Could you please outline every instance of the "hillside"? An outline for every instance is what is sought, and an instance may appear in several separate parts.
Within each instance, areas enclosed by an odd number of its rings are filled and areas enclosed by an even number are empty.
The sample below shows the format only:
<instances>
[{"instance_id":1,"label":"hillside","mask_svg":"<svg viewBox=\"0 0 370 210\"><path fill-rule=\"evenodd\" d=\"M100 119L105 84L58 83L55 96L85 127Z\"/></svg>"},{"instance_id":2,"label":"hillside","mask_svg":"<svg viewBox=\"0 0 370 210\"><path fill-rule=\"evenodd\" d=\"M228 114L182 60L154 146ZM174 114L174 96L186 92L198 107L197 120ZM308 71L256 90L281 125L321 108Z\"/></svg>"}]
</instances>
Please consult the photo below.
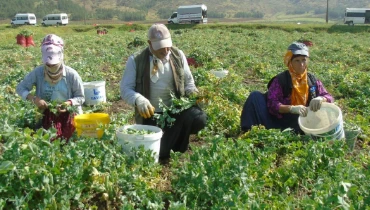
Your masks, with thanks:
<instances>
[{"instance_id":1,"label":"hillside","mask_svg":"<svg viewBox=\"0 0 370 210\"><path fill-rule=\"evenodd\" d=\"M319 0L223 0L205 0L201 1L191 0L185 0L181 1L177 0L47 0L14 0L10 1L6 0L0 0L0 19L9 19L13 17L15 13L26 12L31 12L37 14L37 18L49 13L65 12L70 15L71 20L94 19L99 19L108 20L116 18L122 20L146 20L165 19L171 15L179 5L198 4L204 4L208 6L208 18L233 18L237 17L272 18L283 15L321 16L326 15L327 1ZM342 18L345 7L370 7L370 2L363 0L329 0L329 19L336 19ZM255 14L260 14L257 16L252 16Z\"/></svg>"},{"instance_id":2,"label":"hillside","mask_svg":"<svg viewBox=\"0 0 370 210\"><path fill-rule=\"evenodd\" d=\"M231 17L238 12L245 12L258 11L263 13L268 17L281 13L302 13L313 12L316 10L320 11L325 14L327 2L322 0L246 0L202 0L204 1L190 0L181 1L177 0L103 0L72 0L81 6L85 5L88 10L94 10L94 8L117 9L122 10L133 9L143 10L147 9L155 12L160 10L175 11L178 6L190 4L206 4L210 13L222 13L226 15L226 17ZM343 11L347 7L370 7L370 2L365 0L329 0L329 7L333 11L339 10Z\"/></svg>"}]
</instances>

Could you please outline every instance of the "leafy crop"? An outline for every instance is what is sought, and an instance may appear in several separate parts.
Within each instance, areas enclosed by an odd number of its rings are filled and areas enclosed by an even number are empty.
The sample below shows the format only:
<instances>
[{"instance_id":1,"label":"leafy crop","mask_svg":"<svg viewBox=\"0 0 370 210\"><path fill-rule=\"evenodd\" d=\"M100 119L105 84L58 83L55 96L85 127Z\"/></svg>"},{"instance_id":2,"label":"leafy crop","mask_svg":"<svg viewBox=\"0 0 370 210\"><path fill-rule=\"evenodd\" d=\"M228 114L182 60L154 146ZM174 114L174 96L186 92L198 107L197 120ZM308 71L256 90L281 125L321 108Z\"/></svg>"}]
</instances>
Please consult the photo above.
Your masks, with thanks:
<instances>
[{"instance_id":1,"label":"leafy crop","mask_svg":"<svg viewBox=\"0 0 370 210\"><path fill-rule=\"evenodd\" d=\"M171 93L171 105L169 106L165 105L161 99L158 101L160 101L159 106L162 110L162 113L155 113L153 117L156 121L158 126L162 128L166 127L167 126L171 127L174 123L176 119L175 120L174 115L176 115L187 109L188 109L193 106L196 105L196 99L194 98L188 98L182 97L178 98L173 94L175 93Z\"/></svg>"},{"instance_id":2,"label":"leafy crop","mask_svg":"<svg viewBox=\"0 0 370 210\"><path fill-rule=\"evenodd\" d=\"M50 111L55 114L58 114L58 109L64 110L68 111L71 115L77 114L78 112L78 110L76 106L71 106L65 103L66 102L60 103L56 101L52 101L52 102L47 103L47 105Z\"/></svg>"},{"instance_id":3,"label":"leafy crop","mask_svg":"<svg viewBox=\"0 0 370 210\"><path fill-rule=\"evenodd\" d=\"M138 129L129 128L120 130L119 131L125 134L135 134L139 135L154 134L155 132L148 130L142 129Z\"/></svg>"},{"instance_id":4,"label":"leafy crop","mask_svg":"<svg viewBox=\"0 0 370 210\"><path fill-rule=\"evenodd\" d=\"M154 162L151 152L139 147L130 157L122 151L122 146L117 143L116 131L121 126L134 123L134 111L120 100L119 86L128 56L146 46L144 41L131 48L126 47L133 41L145 40L148 25L136 24L111 28L106 36L97 36L95 28L88 25L44 28L32 27L35 40L41 40L45 33L56 33L65 39L65 63L78 71L83 81L106 81L107 103L83 107L84 113L99 112L108 112L111 120L101 139L73 135L68 144L58 140L50 142L56 135L56 130L32 129L40 114L32 103L22 100L16 93L16 87L26 74L40 64L41 50L37 47L21 48L14 43L18 29L4 27L0 36L0 72L2 76L0 80L0 152L0 209L368 209L370 202L369 188L370 184L369 127L370 114L369 97L369 51L368 26L352 27L338 25L278 24L216 24L181 25L169 26L180 32L172 33L173 43L201 65L189 66L199 91L199 98L178 99L173 103L174 107L165 107L169 116L198 102L209 118L206 127L190 139L191 150L184 153L172 153L169 163L158 164ZM271 130L256 126L250 131L243 134L239 130L241 109L250 92L254 90L265 91L267 83L272 76L286 69L282 61L287 45L301 38L311 40L309 68L322 82L335 99L335 103L341 108L345 125L347 141L314 139L305 135L295 135L289 131ZM216 68L228 69L229 73L225 78L217 78L210 71ZM171 123L162 114L162 124ZM75 32L75 28L84 29Z\"/></svg>"}]
</instances>

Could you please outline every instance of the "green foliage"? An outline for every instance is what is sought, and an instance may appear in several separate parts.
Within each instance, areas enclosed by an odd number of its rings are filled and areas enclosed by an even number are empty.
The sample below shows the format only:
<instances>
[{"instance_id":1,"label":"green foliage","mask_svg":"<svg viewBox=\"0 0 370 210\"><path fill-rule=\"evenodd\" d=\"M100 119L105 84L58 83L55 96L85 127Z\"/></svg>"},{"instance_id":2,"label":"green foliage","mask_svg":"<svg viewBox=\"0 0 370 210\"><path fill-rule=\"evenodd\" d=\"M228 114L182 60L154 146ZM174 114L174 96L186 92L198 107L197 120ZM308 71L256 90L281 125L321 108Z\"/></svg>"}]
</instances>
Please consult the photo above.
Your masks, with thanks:
<instances>
[{"instance_id":1,"label":"green foliage","mask_svg":"<svg viewBox=\"0 0 370 210\"><path fill-rule=\"evenodd\" d=\"M132 48L130 49L145 45L146 43L144 40L138 37L135 37L133 41L129 43L128 42L127 48Z\"/></svg>"},{"instance_id":2,"label":"green foliage","mask_svg":"<svg viewBox=\"0 0 370 210\"><path fill-rule=\"evenodd\" d=\"M171 8L159 8L157 12L158 17L162 19L167 19L172 15L174 11L173 12Z\"/></svg>"},{"instance_id":3,"label":"green foliage","mask_svg":"<svg viewBox=\"0 0 370 210\"><path fill-rule=\"evenodd\" d=\"M35 3L30 7L25 7L23 11L35 13L36 17L40 19L46 15L52 13L65 13L69 14L69 20L74 21L82 20L85 18L89 18L86 16L90 13L85 9L85 7L79 5L78 2L75 2L71 0L60 0L56 1L34 1Z\"/></svg>"},{"instance_id":4,"label":"green foliage","mask_svg":"<svg viewBox=\"0 0 370 210\"><path fill-rule=\"evenodd\" d=\"M26 29L22 30L18 33L26 37L28 37L33 36L33 32L29 30Z\"/></svg>"},{"instance_id":5,"label":"green foliage","mask_svg":"<svg viewBox=\"0 0 370 210\"><path fill-rule=\"evenodd\" d=\"M76 27L73 27L73 30L76 32L87 32L92 30L95 28L88 26L80 26Z\"/></svg>"},{"instance_id":6,"label":"green foliage","mask_svg":"<svg viewBox=\"0 0 370 210\"><path fill-rule=\"evenodd\" d=\"M99 19L106 20L110 20L114 18L118 13L119 15L119 11L111 9L102 9L100 8L95 11L96 15L96 18Z\"/></svg>"},{"instance_id":7,"label":"green foliage","mask_svg":"<svg viewBox=\"0 0 370 210\"><path fill-rule=\"evenodd\" d=\"M263 18L264 15L265 14L259 11L253 11L251 12L238 12L233 16L236 18Z\"/></svg>"},{"instance_id":8,"label":"green foliage","mask_svg":"<svg viewBox=\"0 0 370 210\"><path fill-rule=\"evenodd\" d=\"M149 29L148 28L147 26L140 24L136 24L128 23L130 24L125 24L120 26L118 29L118 30L123 31L124 31L128 32L133 30L135 31L139 31L137 30L141 31Z\"/></svg>"},{"instance_id":9,"label":"green foliage","mask_svg":"<svg viewBox=\"0 0 370 210\"><path fill-rule=\"evenodd\" d=\"M26 128L23 139L12 139L4 144L5 151L2 157L9 162L2 162L1 166L8 165L1 169L1 198L8 201L3 208L16 208L27 207L31 209L60 208L82 208L86 205L85 201L97 196L99 198L104 193L108 193L108 199L114 202L120 202L126 206L133 202L140 207L155 205L159 208L163 205L160 196L151 185L156 182L155 180L159 172L159 168L150 163L151 157L149 152L145 152L142 147L139 151L140 158L134 160L121 154L117 145L111 141L97 141L93 139L80 139L75 142L73 141L66 145L59 141L49 142L56 133L39 130L36 134ZM151 165L151 170L142 171L138 164ZM140 190L131 191L134 186L140 186ZM131 172L136 173L137 177L130 176ZM149 179L145 174L147 173L151 174ZM16 133L8 133L8 135L16 135Z\"/></svg>"},{"instance_id":10,"label":"green foliage","mask_svg":"<svg viewBox=\"0 0 370 210\"><path fill-rule=\"evenodd\" d=\"M0 8L0 19L11 19L16 13L27 12L35 13L39 19L50 13L59 13L64 12L69 14L69 19L73 21L79 21L87 19L93 19L110 20L114 19L122 13L142 13L146 16L149 12L153 11L161 19L167 19L176 9L178 5L164 0L135 0L137 1L129 0L93 0L89 1L71 0L48 1L44 0L15 0L11 1L4 1ZM256 4L239 0L227 2L219 0L210 0L212 1L201 2L206 4L208 8L208 17L211 18L237 17L242 18L261 18L266 15L267 16L280 19L282 14L294 14L296 19L297 15L305 17L322 16L326 14L326 1L312 1L304 0L300 1L282 0L278 2L272 2L267 0L263 0ZM344 0L329 6L329 19L341 20L344 14L344 9L348 7L366 7L367 3L365 0L354 1L348 0ZM140 14L138 17L131 14L124 18L119 19L134 20L143 20ZM190 5L196 2L185 1L180 5ZM247 12L245 11L260 11L258 12ZM297 8L297 4L302 5Z\"/></svg>"},{"instance_id":11,"label":"green foliage","mask_svg":"<svg viewBox=\"0 0 370 210\"><path fill-rule=\"evenodd\" d=\"M173 94L175 93L171 93L171 102L170 106L166 106L160 98L160 101L159 106L162 110L162 114L155 113L153 117L156 120L158 127L163 128L167 126L170 127L173 125L176 119L174 117L179 114L183 111L188 109L191 107L196 105L196 98L192 97L188 98L182 97L178 98Z\"/></svg>"},{"instance_id":12,"label":"green foliage","mask_svg":"<svg viewBox=\"0 0 370 210\"><path fill-rule=\"evenodd\" d=\"M56 101L52 101L52 102L47 103L47 105L49 109L52 113L57 115L59 113L58 110L58 109L65 110L71 114L72 115L77 114L78 112L78 110L76 106L71 106L67 104L64 102L61 103Z\"/></svg>"},{"instance_id":13,"label":"green foliage","mask_svg":"<svg viewBox=\"0 0 370 210\"><path fill-rule=\"evenodd\" d=\"M207 13L207 17L210 18L225 18L226 16L226 14L224 13L214 11L210 11L208 12Z\"/></svg>"},{"instance_id":14,"label":"green foliage","mask_svg":"<svg viewBox=\"0 0 370 210\"><path fill-rule=\"evenodd\" d=\"M125 134L143 135L150 134L154 134L155 132L149 130L141 129L143 130L138 129L128 128L124 130L118 130L121 132Z\"/></svg>"},{"instance_id":15,"label":"green foliage","mask_svg":"<svg viewBox=\"0 0 370 210\"><path fill-rule=\"evenodd\" d=\"M95 209L99 208L120 209L341 209L366 209L370 201L369 140L369 96L368 55L369 51L368 26L354 27L325 24L286 24L280 23L258 24L206 24L169 26L174 44L185 52L188 57L192 56L203 64L199 67L189 66L202 97L203 109L208 117L207 127L190 140L191 150L184 154L172 153L169 165L161 165L154 162L151 153L142 147L136 150L133 156L124 155L115 134L119 127L133 123L133 109L120 101L119 85L127 58L139 49L125 47L137 37L145 42L148 24L126 24L109 29L109 36L96 36L96 27L79 25L55 28L31 27L36 40L41 40L46 29L58 34L65 40L65 63L78 71L83 81L106 81L107 104L84 108L84 112L108 112L111 120L101 139L73 136L68 144L58 141L50 142L56 135L55 129L32 130L38 113L33 104L20 98L16 93L16 86L29 71L40 64L41 53L39 48L21 48L13 43L19 29L3 27L0 34L0 72L2 76L0 80L0 157L0 209ZM289 131L267 130L262 127L255 127L249 132L241 134L239 129L241 107L252 90L266 90L266 84L272 76L286 69L282 59L288 45L301 37L310 38L314 44L310 49L309 70L322 81L328 91L334 96L336 104L341 107L346 129L352 129L347 123L354 124L362 130L354 136L346 135L351 141L312 140L310 136L296 136ZM229 74L223 78L217 78L210 71L219 68L228 70ZM74 28L84 29L77 33ZM136 32L129 32L135 26Z\"/></svg>"},{"instance_id":16,"label":"green foliage","mask_svg":"<svg viewBox=\"0 0 370 210\"><path fill-rule=\"evenodd\" d=\"M146 18L146 13L144 12L133 12L125 11L127 12L122 12L118 14L118 19L124 21L136 21L145 20Z\"/></svg>"}]
</instances>

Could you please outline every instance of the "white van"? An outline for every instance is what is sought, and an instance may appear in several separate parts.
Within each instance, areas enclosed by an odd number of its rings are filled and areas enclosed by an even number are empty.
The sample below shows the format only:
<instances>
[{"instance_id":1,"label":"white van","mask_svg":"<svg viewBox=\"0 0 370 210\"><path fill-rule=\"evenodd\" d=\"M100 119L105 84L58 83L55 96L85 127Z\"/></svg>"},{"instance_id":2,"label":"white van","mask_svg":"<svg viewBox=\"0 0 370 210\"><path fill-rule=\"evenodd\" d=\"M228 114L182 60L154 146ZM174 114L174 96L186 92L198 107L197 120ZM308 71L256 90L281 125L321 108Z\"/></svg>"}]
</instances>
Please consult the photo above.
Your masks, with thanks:
<instances>
[{"instance_id":1,"label":"white van","mask_svg":"<svg viewBox=\"0 0 370 210\"><path fill-rule=\"evenodd\" d=\"M345 13L344 19L344 23L349 25L352 26L355 24L370 24L370 8L346 8Z\"/></svg>"},{"instance_id":2,"label":"white van","mask_svg":"<svg viewBox=\"0 0 370 210\"><path fill-rule=\"evenodd\" d=\"M31 13L19 13L15 15L11 22L11 25L36 25L36 18L35 14Z\"/></svg>"},{"instance_id":3,"label":"white van","mask_svg":"<svg viewBox=\"0 0 370 210\"><path fill-rule=\"evenodd\" d=\"M67 25L68 23L68 15L65 13L61 13L59 14L49 14L45 16L44 17L42 23L43 26L52 25Z\"/></svg>"}]
</instances>

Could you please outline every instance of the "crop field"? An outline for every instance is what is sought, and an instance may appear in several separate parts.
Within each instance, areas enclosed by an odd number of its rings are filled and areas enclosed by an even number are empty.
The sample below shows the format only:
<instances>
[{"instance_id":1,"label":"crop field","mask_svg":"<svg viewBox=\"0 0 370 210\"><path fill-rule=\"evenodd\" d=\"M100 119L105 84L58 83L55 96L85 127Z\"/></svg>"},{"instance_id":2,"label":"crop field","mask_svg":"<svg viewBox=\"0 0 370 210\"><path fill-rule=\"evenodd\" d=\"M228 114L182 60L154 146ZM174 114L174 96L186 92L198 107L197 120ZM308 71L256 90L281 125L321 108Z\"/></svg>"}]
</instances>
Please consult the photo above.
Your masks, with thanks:
<instances>
[{"instance_id":1,"label":"crop field","mask_svg":"<svg viewBox=\"0 0 370 210\"><path fill-rule=\"evenodd\" d=\"M207 103L203 108L208 116L208 125L197 135L191 135L190 150L185 153L172 153L169 162L155 163L149 152L140 147L134 156L127 156L117 143L116 130L123 125L133 124L133 109L120 99L119 84L128 56L146 46L146 32L150 25L133 24L105 25L108 31L106 35L98 35L94 26L35 27L27 26L14 28L0 24L0 209L366 209L370 209L370 58L370 26L353 26L318 24L216 24L169 26L174 44L202 65L190 67L198 87L207 97ZM315 74L335 98L335 104L342 109L345 131L361 130L357 135L347 131L347 140L313 139L307 136L296 136L289 131L269 130L257 126L243 135L240 131L240 116L243 104L250 92L256 90L265 91L270 78L284 70L283 57L289 44L300 39L311 40L309 71ZM106 80L107 103L94 106L83 106L85 112L104 112L110 115L111 121L101 139L74 135L68 144L59 141L49 142L56 134L55 130L33 130L29 128L34 121L38 111L31 102L21 100L15 91L16 86L29 71L41 64L40 42L47 33L54 33L65 39L65 64L77 70L84 82ZM16 44L15 38L20 31L26 29L32 32L36 47L22 47ZM210 70L223 68L229 71L228 76L220 79L211 74Z\"/></svg>"}]
</instances>

